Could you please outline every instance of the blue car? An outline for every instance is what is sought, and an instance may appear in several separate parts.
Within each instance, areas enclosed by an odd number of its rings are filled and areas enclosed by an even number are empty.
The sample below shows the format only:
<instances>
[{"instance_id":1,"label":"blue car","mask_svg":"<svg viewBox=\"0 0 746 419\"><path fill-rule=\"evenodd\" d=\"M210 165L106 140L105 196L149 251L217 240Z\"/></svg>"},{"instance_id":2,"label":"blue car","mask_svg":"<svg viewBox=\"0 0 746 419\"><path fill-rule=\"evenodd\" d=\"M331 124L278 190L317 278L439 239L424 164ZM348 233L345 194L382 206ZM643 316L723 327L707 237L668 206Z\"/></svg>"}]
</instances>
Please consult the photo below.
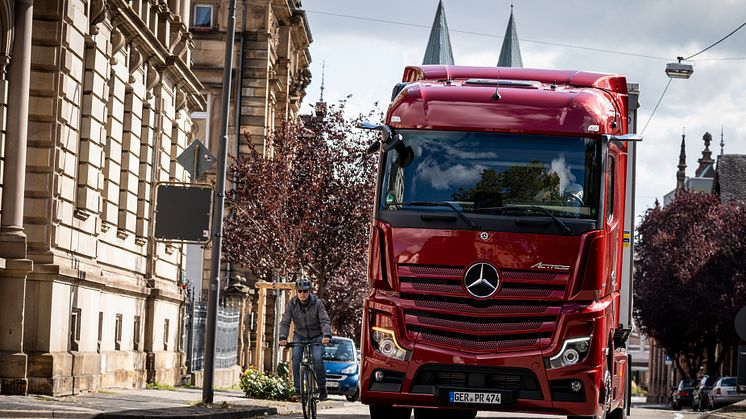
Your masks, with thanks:
<instances>
[{"instance_id":1,"label":"blue car","mask_svg":"<svg viewBox=\"0 0 746 419\"><path fill-rule=\"evenodd\" d=\"M348 401L356 401L359 397L359 361L353 341L349 338L333 337L330 342L324 349L324 361L327 380L326 387L329 394L345 395Z\"/></svg>"}]
</instances>

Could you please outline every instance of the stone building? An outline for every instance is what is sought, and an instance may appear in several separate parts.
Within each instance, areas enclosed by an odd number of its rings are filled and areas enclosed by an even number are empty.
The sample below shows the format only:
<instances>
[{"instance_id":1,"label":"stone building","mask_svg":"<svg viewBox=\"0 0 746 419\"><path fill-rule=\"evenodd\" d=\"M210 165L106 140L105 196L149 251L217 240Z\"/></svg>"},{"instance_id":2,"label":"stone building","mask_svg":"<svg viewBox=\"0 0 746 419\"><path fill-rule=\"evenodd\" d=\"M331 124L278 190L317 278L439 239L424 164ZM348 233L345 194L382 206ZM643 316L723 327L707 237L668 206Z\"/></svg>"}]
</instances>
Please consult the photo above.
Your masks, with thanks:
<instances>
[{"instance_id":1,"label":"stone building","mask_svg":"<svg viewBox=\"0 0 746 419\"><path fill-rule=\"evenodd\" d=\"M142 387L148 381L170 384L180 383L184 362L180 334L184 298L178 282L185 261L182 247L152 241L155 183L188 179L175 160L188 143L193 127L190 113L204 108L201 84L189 67L193 41L186 25L190 9L188 0L0 0L0 130L2 150L2 227L0 237L0 384L2 393L40 393L60 395L109 387Z\"/></svg>"},{"instance_id":2,"label":"stone building","mask_svg":"<svg viewBox=\"0 0 746 419\"><path fill-rule=\"evenodd\" d=\"M227 148L229 156L244 156L252 146L265 155L272 152L270 134L286 119L298 118L301 108L301 104L311 79L309 46L312 40L309 24L300 0L238 0L236 11L236 35L233 50L233 82L231 91ZM204 87L202 92L208 102L205 111L191 114L195 124L194 136L203 140L210 150L217 150L219 142L227 19L229 11L229 0L191 0L190 30L194 40L192 68ZM272 370L278 359L275 335L275 319L281 315L285 305L286 293L276 290L268 294L263 319L253 319L253 329L264 329L265 335L260 364L263 369ZM246 304L242 323L245 327L240 338L240 346L251 345L251 351L239 350L239 364L244 367L257 362L247 354L258 354L254 345L257 340L252 328L251 304ZM224 264L221 275L224 287L234 288L239 281L253 290L256 280L239 267L232 264ZM208 284L210 252L198 247L189 247L188 258L191 264L195 258L201 259L202 278L189 278L205 296ZM255 313L258 301L253 301Z\"/></svg>"}]
</instances>

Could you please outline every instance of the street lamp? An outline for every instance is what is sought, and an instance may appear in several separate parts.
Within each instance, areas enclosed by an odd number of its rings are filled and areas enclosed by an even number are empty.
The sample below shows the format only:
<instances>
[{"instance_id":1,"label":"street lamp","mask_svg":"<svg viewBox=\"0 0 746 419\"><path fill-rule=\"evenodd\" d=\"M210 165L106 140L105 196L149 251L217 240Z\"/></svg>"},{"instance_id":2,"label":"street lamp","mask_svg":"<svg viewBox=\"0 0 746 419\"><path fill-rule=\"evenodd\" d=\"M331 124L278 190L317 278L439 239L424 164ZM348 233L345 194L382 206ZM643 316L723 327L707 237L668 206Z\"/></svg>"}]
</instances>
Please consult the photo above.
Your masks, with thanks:
<instances>
[{"instance_id":1,"label":"street lamp","mask_svg":"<svg viewBox=\"0 0 746 419\"><path fill-rule=\"evenodd\" d=\"M687 79L692 75L693 71L693 65L689 64L682 63L683 57L677 57L678 61L677 63L668 63L665 70L666 75L670 78L674 78Z\"/></svg>"}]
</instances>

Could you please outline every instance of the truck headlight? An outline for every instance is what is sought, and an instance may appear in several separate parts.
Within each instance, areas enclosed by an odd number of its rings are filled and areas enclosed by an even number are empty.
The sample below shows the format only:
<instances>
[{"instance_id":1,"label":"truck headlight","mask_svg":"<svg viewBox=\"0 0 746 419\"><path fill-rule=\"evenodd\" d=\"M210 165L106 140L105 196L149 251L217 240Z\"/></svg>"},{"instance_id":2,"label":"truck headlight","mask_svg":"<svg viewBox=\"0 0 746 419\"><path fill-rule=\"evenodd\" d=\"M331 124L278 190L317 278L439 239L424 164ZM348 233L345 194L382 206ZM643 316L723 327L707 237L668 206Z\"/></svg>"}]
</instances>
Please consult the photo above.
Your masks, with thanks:
<instances>
[{"instance_id":1,"label":"truck headlight","mask_svg":"<svg viewBox=\"0 0 746 419\"><path fill-rule=\"evenodd\" d=\"M357 365L353 365L341 370L342 375L343 374L349 374L347 375L355 374L357 370Z\"/></svg>"},{"instance_id":2,"label":"truck headlight","mask_svg":"<svg viewBox=\"0 0 746 419\"><path fill-rule=\"evenodd\" d=\"M372 327L371 332L371 343L375 350L384 356L399 360L405 361L409 359L410 355L410 351L403 349L397 342L394 332L391 330L379 327Z\"/></svg>"},{"instance_id":3,"label":"truck headlight","mask_svg":"<svg viewBox=\"0 0 746 419\"><path fill-rule=\"evenodd\" d=\"M590 345L590 337L583 337L579 338L568 339L564 341L562 348L559 353L549 359L549 364L550 368L559 368L574 365L584 360L588 353Z\"/></svg>"}]
</instances>

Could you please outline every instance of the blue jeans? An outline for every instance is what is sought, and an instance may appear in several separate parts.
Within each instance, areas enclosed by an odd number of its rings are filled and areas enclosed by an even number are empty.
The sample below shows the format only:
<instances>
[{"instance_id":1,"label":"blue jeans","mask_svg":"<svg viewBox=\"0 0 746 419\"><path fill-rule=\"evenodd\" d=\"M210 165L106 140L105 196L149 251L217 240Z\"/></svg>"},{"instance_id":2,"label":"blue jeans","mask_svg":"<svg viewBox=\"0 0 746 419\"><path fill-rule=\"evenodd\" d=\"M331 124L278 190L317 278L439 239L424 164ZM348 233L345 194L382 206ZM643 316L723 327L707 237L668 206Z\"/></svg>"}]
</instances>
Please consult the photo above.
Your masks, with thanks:
<instances>
[{"instance_id":1,"label":"blue jeans","mask_svg":"<svg viewBox=\"0 0 746 419\"><path fill-rule=\"evenodd\" d=\"M311 345L310 348L312 352L314 364L314 368L320 391L326 391L326 377L325 368L323 360L324 346L320 345ZM300 364L302 359L304 346L302 345L297 345L292 348L292 365L295 391L300 393ZM297 336L294 337L294 343L298 344L307 341ZM321 337L318 337L311 340L313 343L321 343Z\"/></svg>"}]
</instances>

